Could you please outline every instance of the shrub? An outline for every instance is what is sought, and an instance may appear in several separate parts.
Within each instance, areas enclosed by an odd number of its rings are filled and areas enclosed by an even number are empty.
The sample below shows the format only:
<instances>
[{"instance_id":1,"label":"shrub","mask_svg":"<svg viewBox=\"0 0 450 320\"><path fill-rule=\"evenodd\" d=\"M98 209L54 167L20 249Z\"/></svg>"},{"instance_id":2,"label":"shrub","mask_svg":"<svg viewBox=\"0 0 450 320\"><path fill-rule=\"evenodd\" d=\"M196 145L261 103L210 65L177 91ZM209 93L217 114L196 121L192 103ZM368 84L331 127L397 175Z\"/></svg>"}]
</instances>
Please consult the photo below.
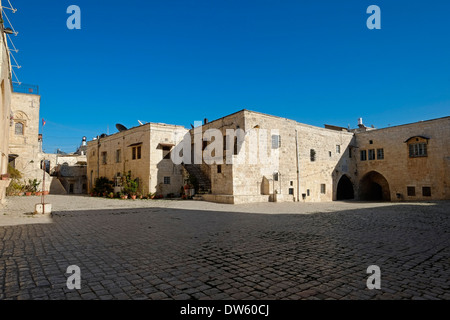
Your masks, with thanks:
<instances>
[{"instance_id":1,"label":"shrub","mask_svg":"<svg viewBox=\"0 0 450 320\"><path fill-rule=\"evenodd\" d=\"M96 179L94 188L93 192L98 194L101 195L105 194L109 194L114 191L113 184L114 183L107 178L105 177L101 177Z\"/></svg>"}]
</instances>

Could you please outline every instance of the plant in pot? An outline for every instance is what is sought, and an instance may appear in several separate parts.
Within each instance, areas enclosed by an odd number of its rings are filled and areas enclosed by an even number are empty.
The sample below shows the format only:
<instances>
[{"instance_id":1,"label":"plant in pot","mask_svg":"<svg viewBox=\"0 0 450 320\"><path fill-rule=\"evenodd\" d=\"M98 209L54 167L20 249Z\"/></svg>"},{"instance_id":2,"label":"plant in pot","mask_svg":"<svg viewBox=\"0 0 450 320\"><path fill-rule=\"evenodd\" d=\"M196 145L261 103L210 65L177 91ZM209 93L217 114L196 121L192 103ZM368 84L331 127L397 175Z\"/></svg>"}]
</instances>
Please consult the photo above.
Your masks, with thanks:
<instances>
[{"instance_id":1,"label":"plant in pot","mask_svg":"<svg viewBox=\"0 0 450 320\"><path fill-rule=\"evenodd\" d=\"M109 193L109 198L114 198L114 193L112 192Z\"/></svg>"},{"instance_id":2,"label":"plant in pot","mask_svg":"<svg viewBox=\"0 0 450 320\"><path fill-rule=\"evenodd\" d=\"M136 200L137 192L139 185L137 181L136 180L138 179L132 179L131 176L131 172L130 170L126 176L125 174L125 181L124 192L128 193L134 201L135 198Z\"/></svg>"}]
</instances>

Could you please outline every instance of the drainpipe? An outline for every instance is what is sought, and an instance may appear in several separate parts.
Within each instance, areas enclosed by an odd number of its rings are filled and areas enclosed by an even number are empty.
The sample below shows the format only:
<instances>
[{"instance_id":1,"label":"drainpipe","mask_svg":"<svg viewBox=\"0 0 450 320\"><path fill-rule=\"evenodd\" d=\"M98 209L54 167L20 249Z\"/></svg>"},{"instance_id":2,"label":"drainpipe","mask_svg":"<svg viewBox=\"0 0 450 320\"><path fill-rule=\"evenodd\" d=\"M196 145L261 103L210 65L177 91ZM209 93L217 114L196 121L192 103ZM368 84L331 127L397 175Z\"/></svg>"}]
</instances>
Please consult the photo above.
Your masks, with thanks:
<instances>
[{"instance_id":1,"label":"drainpipe","mask_svg":"<svg viewBox=\"0 0 450 320\"><path fill-rule=\"evenodd\" d=\"M300 192L300 180L299 163L299 154L298 137L298 132L296 128L295 132L296 150L296 157L297 175L297 202L299 202Z\"/></svg>"}]
</instances>

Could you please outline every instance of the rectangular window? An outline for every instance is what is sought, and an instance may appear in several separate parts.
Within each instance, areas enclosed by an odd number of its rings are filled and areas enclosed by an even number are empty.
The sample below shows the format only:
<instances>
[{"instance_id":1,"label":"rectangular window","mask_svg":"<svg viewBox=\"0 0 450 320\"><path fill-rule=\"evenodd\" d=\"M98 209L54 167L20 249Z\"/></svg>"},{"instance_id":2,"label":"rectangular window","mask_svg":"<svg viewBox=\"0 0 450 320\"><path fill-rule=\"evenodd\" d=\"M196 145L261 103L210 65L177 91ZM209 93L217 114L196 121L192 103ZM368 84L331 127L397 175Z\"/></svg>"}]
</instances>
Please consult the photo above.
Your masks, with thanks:
<instances>
[{"instance_id":1,"label":"rectangular window","mask_svg":"<svg viewBox=\"0 0 450 320\"><path fill-rule=\"evenodd\" d=\"M140 159L141 159L141 146L136 146L138 147L133 147L132 150L132 158L133 160Z\"/></svg>"},{"instance_id":2,"label":"rectangular window","mask_svg":"<svg viewBox=\"0 0 450 320\"><path fill-rule=\"evenodd\" d=\"M24 133L24 127L23 123L17 122L15 125L15 134L18 135L23 135Z\"/></svg>"},{"instance_id":3,"label":"rectangular window","mask_svg":"<svg viewBox=\"0 0 450 320\"><path fill-rule=\"evenodd\" d=\"M289 188L289 195L293 195L294 193L294 188Z\"/></svg>"},{"instance_id":4,"label":"rectangular window","mask_svg":"<svg viewBox=\"0 0 450 320\"><path fill-rule=\"evenodd\" d=\"M290 181L290 186L293 186L293 181Z\"/></svg>"},{"instance_id":5,"label":"rectangular window","mask_svg":"<svg viewBox=\"0 0 450 320\"><path fill-rule=\"evenodd\" d=\"M204 140L202 142L202 150L205 150L208 144L208 141Z\"/></svg>"},{"instance_id":6,"label":"rectangular window","mask_svg":"<svg viewBox=\"0 0 450 320\"><path fill-rule=\"evenodd\" d=\"M426 195L427 197L431 196L431 187L422 187L422 194L425 198Z\"/></svg>"},{"instance_id":7,"label":"rectangular window","mask_svg":"<svg viewBox=\"0 0 450 320\"><path fill-rule=\"evenodd\" d=\"M350 146L348 149L348 157L351 158L352 158L352 149Z\"/></svg>"},{"instance_id":8,"label":"rectangular window","mask_svg":"<svg viewBox=\"0 0 450 320\"><path fill-rule=\"evenodd\" d=\"M410 196L415 196L416 194L415 189L416 188L412 186L408 186L407 189L407 195Z\"/></svg>"},{"instance_id":9,"label":"rectangular window","mask_svg":"<svg viewBox=\"0 0 450 320\"><path fill-rule=\"evenodd\" d=\"M102 159L102 164L107 164L107 152L103 152L101 153Z\"/></svg>"},{"instance_id":10,"label":"rectangular window","mask_svg":"<svg viewBox=\"0 0 450 320\"><path fill-rule=\"evenodd\" d=\"M377 159L380 160L384 159L384 149L380 148L381 149L377 149Z\"/></svg>"},{"instance_id":11,"label":"rectangular window","mask_svg":"<svg viewBox=\"0 0 450 320\"><path fill-rule=\"evenodd\" d=\"M271 136L272 138L272 149L277 149L281 147L281 136L279 135L273 135Z\"/></svg>"},{"instance_id":12,"label":"rectangular window","mask_svg":"<svg viewBox=\"0 0 450 320\"><path fill-rule=\"evenodd\" d=\"M326 193L326 184L321 184L321 193L324 194Z\"/></svg>"},{"instance_id":13,"label":"rectangular window","mask_svg":"<svg viewBox=\"0 0 450 320\"><path fill-rule=\"evenodd\" d=\"M227 150L227 135L224 135L223 138L223 149L224 151Z\"/></svg>"},{"instance_id":14,"label":"rectangular window","mask_svg":"<svg viewBox=\"0 0 450 320\"><path fill-rule=\"evenodd\" d=\"M170 177L164 177L164 184L170 184Z\"/></svg>"},{"instance_id":15,"label":"rectangular window","mask_svg":"<svg viewBox=\"0 0 450 320\"><path fill-rule=\"evenodd\" d=\"M137 159L141 159L141 146L138 146L137 149Z\"/></svg>"},{"instance_id":16,"label":"rectangular window","mask_svg":"<svg viewBox=\"0 0 450 320\"><path fill-rule=\"evenodd\" d=\"M163 146L163 159L170 159L171 157L170 150L171 152L171 147L167 146Z\"/></svg>"},{"instance_id":17,"label":"rectangular window","mask_svg":"<svg viewBox=\"0 0 450 320\"><path fill-rule=\"evenodd\" d=\"M409 147L409 157L426 157L427 155L427 144L425 143L418 143L414 144L410 144Z\"/></svg>"},{"instance_id":18,"label":"rectangular window","mask_svg":"<svg viewBox=\"0 0 450 320\"><path fill-rule=\"evenodd\" d=\"M310 196L310 189L307 189L307 196Z\"/></svg>"},{"instance_id":19,"label":"rectangular window","mask_svg":"<svg viewBox=\"0 0 450 320\"><path fill-rule=\"evenodd\" d=\"M332 153L333 152L329 151L329 157L332 157Z\"/></svg>"},{"instance_id":20,"label":"rectangular window","mask_svg":"<svg viewBox=\"0 0 450 320\"><path fill-rule=\"evenodd\" d=\"M310 161L313 162L316 160L316 153L314 149L310 149Z\"/></svg>"},{"instance_id":21,"label":"rectangular window","mask_svg":"<svg viewBox=\"0 0 450 320\"><path fill-rule=\"evenodd\" d=\"M217 165L217 173L222 173L222 166L221 165Z\"/></svg>"},{"instance_id":22,"label":"rectangular window","mask_svg":"<svg viewBox=\"0 0 450 320\"><path fill-rule=\"evenodd\" d=\"M336 145L336 153L340 153L340 145Z\"/></svg>"},{"instance_id":23,"label":"rectangular window","mask_svg":"<svg viewBox=\"0 0 450 320\"><path fill-rule=\"evenodd\" d=\"M273 177L274 181L279 181L279 173L277 172L273 174Z\"/></svg>"},{"instance_id":24,"label":"rectangular window","mask_svg":"<svg viewBox=\"0 0 450 320\"><path fill-rule=\"evenodd\" d=\"M367 151L365 150L361 150L360 153L360 160L362 161L366 161L367 159Z\"/></svg>"},{"instance_id":25,"label":"rectangular window","mask_svg":"<svg viewBox=\"0 0 450 320\"><path fill-rule=\"evenodd\" d=\"M375 149L369 149L368 152L368 159L371 160L375 160Z\"/></svg>"},{"instance_id":26,"label":"rectangular window","mask_svg":"<svg viewBox=\"0 0 450 320\"><path fill-rule=\"evenodd\" d=\"M120 163L121 161L121 150L119 149L117 150L116 151L116 163Z\"/></svg>"}]
</instances>

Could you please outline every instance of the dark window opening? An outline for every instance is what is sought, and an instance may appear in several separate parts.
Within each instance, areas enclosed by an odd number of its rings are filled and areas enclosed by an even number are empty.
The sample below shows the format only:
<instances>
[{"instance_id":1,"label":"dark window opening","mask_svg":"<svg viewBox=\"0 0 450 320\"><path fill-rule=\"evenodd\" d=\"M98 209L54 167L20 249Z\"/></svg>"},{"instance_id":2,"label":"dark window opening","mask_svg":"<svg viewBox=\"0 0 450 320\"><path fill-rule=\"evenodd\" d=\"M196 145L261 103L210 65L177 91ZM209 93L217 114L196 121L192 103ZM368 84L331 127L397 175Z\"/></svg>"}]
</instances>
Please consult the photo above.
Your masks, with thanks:
<instances>
[{"instance_id":1,"label":"dark window opening","mask_svg":"<svg viewBox=\"0 0 450 320\"><path fill-rule=\"evenodd\" d=\"M361 150L360 153L360 160L362 161L366 161L367 159L367 151L365 150Z\"/></svg>"},{"instance_id":2,"label":"dark window opening","mask_svg":"<svg viewBox=\"0 0 450 320\"><path fill-rule=\"evenodd\" d=\"M316 160L316 153L314 149L310 149L310 161L313 162Z\"/></svg>"},{"instance_id":3,"label":"dark window opening","mask_svg":"<svg viewBox=\"0 0 450 320\"><path fill-rule=\"evenodd\" d=\"M164 177L164 184L170 184L170 177Z\"/></svg>"},{"instance_id":4,"label":"dark window opening","mask_svg":"<svg viewBox=\"0 0 450 320\"><path fill-rule=\"evenodd\" d=\"M321 184L321 193L324 194L326 193L326 184Z\"/></svg>"},{"instance_id":5,"label":"dark window opening","mask_svg":"<svg viewBox=\"0 0 450 320\"><path fill-rule=\"evenodd\" d=\"M373 149L369 149L368 152L368 159L371 160L375 160L375 150Z\"/></svg>"},{"instance_id":6,"label":"dark window opening","mask_svg":"<svg viewBox=\"0 0 450 320\"><path fill-rule=\"evenodd\" d=\"M422 187L422 195L425 196L431 196L431 187Z\"/></svg>"},{"instance_id":7,"label":"dark window opening","mask_svg":"<svg viewBox=\"0 0 450 320\"><path fill-rule=\"evenodd\" d=\"M222 173L222 166L221 165L217 165L217 173Z\"/></svg>"},{"instance_id":8,"label":"dark window opening","mask_svg":"<svg viewBox=\"0 0 450 320\"><path fill-rule=\"evenodd\" d=\"M384 149L380 148L381 149L377 149L377 159L380 160L384 159Z\"/></svg>"},{"instance_id":9,"label":"dark window opening","mask_svg":"<svg viewBox=\"0 0 450 320\"><path fill-rule=\"evenodd\" d=\"M408 186L407 189L407 195L410 196L415 196L416 194L415 189L416 188L412 186Z\"/></svg>"},{"instance_id":10,"label":"dark window opening","mask_svg":"<svg viewBox=\"0 0 450 320\"><path fill-rule=\"evenodd\" d=\"M289 188L289 195L293 195L294 193L294 188Z\"/></svg>"}]
</instances>

